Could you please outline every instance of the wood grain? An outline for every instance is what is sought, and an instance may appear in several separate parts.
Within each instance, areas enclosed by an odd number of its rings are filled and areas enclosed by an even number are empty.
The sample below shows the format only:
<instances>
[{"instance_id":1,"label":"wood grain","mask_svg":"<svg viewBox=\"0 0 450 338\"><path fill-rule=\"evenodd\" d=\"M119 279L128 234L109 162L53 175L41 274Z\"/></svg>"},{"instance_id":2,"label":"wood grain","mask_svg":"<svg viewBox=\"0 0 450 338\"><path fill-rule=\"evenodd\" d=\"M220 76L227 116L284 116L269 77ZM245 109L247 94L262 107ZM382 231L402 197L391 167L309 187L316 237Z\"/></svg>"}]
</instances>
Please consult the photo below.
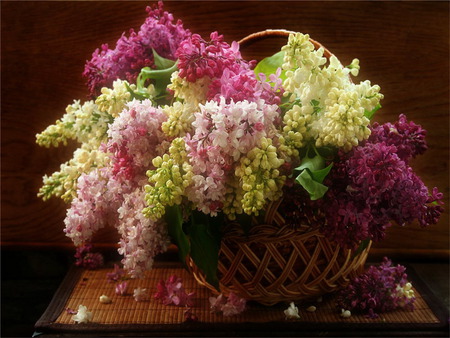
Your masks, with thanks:
<instances>
[{"instance_id":1,"label":"wood grain","mask_svg":"<svg viewBox=\"0 0 450 338\"><path fill-rule=\"evenodd\" d=\"M368 79L380 85L385 96L377 121L394 121L401 112L428 129L428 141L430 148L427 153L414 161L413 166L428 186L437 186L445 195L446 210L439 224L424 230L417 225L389 228L387 240L375 245L375 250L406 254L415 252L449 253L449 215L448 211L449 177L449 2L340 2L252 1L248 2L192 1L167 1L166 9L182 20L188 29L205 37L215 29L224 35L227 41L238 40L251 33L270 28L281 28L308 33L338 56L345 65L355 57L361 60L360 80ZM121 34L131 28L138 29L146 17L145 8L148 2L40 2L1 1L2 43L1 53L2 83L1 90L2 222L1 226L2 244L7 245L40 243L58 246L60 242L69 244L62 231L66 204L56 200L43 202L36 197L43 174L50 174L71 157L73 146L59 149L40 148L35 143L35 135L62 115L66 106L76 99L86 99L87 91L81 76L85 62L103 42L113 47ZM245 57L259 59L277 50L284 41L265 41L245 49L243 53ZM116 235L106 229L95 238L97 242L112 243L117 241Z\"/></svg>"}]
</instances>

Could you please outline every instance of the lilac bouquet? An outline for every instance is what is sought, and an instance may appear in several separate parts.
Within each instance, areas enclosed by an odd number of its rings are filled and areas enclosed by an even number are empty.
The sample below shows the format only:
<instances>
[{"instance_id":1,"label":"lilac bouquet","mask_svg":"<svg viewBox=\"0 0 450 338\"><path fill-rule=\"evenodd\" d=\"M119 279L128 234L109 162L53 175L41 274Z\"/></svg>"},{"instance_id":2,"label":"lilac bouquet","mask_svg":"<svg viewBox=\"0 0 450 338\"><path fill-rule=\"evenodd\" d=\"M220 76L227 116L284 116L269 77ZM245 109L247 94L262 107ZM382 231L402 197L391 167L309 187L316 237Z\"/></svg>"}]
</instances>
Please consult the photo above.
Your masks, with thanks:
<instances>
[{"instance_id":1,"label":"lilac bouquet","mask_svg":"<svg viewBox=\"0 0 450 338\"><path fill-rule=\"evenodd\" d=\"M345 66L334 56L324 57L324 48L316 48L307 34L291 34L279 52L259 62L244 60L236 42L229 44L216 32L205 38L191 32L164 10L161 2L148 10L148 17L138 32L132 31L119 39L114 50L105 45L94 52L84 71L91 100L85 102L73 101L62 117L37 136L37 144L44 146L58 146L74 139L80 145L68 162L62 164L60 170L45 178L39 193L43 200L56 195L69 203L64 231L77 247L89 245L96 230L108 225L116 229L121 237L119 249L124 267L132 277L138 277L152 267L154 256L166 250L171 242L177 245L182 261L189 254L213 284L218 285L216 274L223 224L231 220L263 217L266 204L284 197L281 210L293 227L303 224L318 227L328 237L346 248L355 249L370 241L381 241L391 223L403 225L417 220L423 226L436 223L442 211L442 194L435 188L429 191L409 165L410 160L426 151L425 130L401 115L396 123L370 123L383 97L378 86L367 80L357 83L350 79L358 75L359 60Z\"/></svg>"}]
</instances>

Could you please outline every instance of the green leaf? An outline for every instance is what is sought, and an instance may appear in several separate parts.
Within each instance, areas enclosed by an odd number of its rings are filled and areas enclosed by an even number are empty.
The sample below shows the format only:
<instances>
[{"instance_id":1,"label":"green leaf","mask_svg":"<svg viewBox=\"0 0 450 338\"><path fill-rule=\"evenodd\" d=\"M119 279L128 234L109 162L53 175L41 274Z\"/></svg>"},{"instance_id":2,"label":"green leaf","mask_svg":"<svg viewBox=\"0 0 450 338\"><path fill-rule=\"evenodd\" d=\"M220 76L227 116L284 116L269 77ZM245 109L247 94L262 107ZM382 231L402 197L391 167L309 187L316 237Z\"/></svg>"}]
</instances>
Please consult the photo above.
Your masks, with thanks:
<instances>
[{"instance_id":1,"label":"green leaf","mask_svg":"<svg viewBox=\"0 0 450 338\"><path fill-rule=\"evenodd\" d=\"M370 120L372 119L377 110L379 110L381 108L381 104L378 104L374 109L370 111L366 110L365 109L364 116L366 117Z\"/></svg>"},{"instance_id":2,"label":"green leaf","mask_svg":"<svg viewBox=\"0 0 450 338\"><path fill-rule=\"evenodd\" d=\"M284 53L285 52L281 51L269 57L267 57L260 61L257 65L254 70L256 77L260 80L259 74L261 73L265 74L268 79L271 74L275 74L278 68L282 68L281 67L283 63L284 55ZM282 71L280 77L282 80L286 79L285 72L286 71Z\"/></svg>"},{"instance_id":3,"label":"green leaf","mask_svg":"<svg viewBox=\"0 0 450 338\"><path fill-rule=\"evenodd\" d=\"M301 171L296 178L296 182L297 182L309 193L311 200L316 200L322 198L329 188L322 184L325 178L329 173L333 165L333 162L325 168L325 159L321 156L319 151L313 146L309 146L307 150L300 166L294 169L294 173L295 172ZM312 157L308 156L311 149L313 149L316 154Z\"/></svg>"},{"instance_id":4,"label":"green leaf","mask_svg":"<svg viewBox=\"0 0 450 338\"><path fill-rule=\"evenodd\" d=\"M142 68L140 73L137 79L137 87L139 93L144 92L145 82L149 79L155 80L153 82L157 96L165 93L167 86L170 82L171 76L174 71L178 70L177 63L178 62L174 62L171 66L167 68L157 69L152 69L148 67ZM164 62L160 65L170 65Z\"/></svg>"},{"instance_id":5,"label":"green leaf","mask_svg":"<svg viewBox=\"0 0 450 338\"><path fill-rule=\"evenodd\" d=\"M325 160L321 156L315 155L317 156L311 157L307 156L303 158L300 166L294 169L296 170L300 170L309 169L310 171L314 171L319 170L324 168L325 164Z\"/></svg>"},{"instance_id":6,"label":"green leaf","mask_svg":"<svg viewBox=\"0 0 450 338\"><path fill-rule=\"evenodd\" d=\"M282 100L282 102L279 106L281 109L283 113L283 114L293 108L294 105L302 106L301 100L299 97L292 101L291 102L289 97L285 97L283 96L281 100Z\"/></svg>"},{"instance_id":7,"label":"green leaf","mask_svg":"<svg viewBox=\"0 0 450 338\"><path fill-rule=\"evenodd\" d=\"M310 173L312 177L315 181L319 183L323 183L323 181L330 171L333 165L333 163L331 163L331 164L324 168L319 170L311 171Z\"/></svg>"},{"instance_id":8,"label":"green leaf","mask_svg":"<svg viewBox=\"0 0 450 338\"><path fill-rule=\"evenodd\" d=\"M316 200L322 198L329 188L324 185L314 180L310 173L308 169L303 171L297 176L296 181L309 193L311 200Z\"/></svg>"},{"instance_id":9,"label":"green leaf","mask_svg":"<svg viewBox=\"0 0 450 338\"><path fill-rule=\"evenodd\" d=\"M214 217L210 217L200 212L194 211L191 217L191 224L188 231L191 243L191 256L197 266L202 270L206 277L207 282L214 286L219 292L219 281L217 276L218 262L218 257L220 246L220 230L217 226L214 221L209 222Z\"/></svg>"},{"instance_id":10,"label":"green leaf","mask_svg":"<svg viewBox=\"0 0 450 338\"><path fill-rule=\"evenodd\" d=\"M356 251L354 253L354 257L358 256L362 251L366 249L370 242L370 239L368 238L364 240L363 239L360 244Z\"/></svg>"},{"instance_id":11,"label":"green leaf","mask_svg":"<svg viewBox=\"0 0 450 338\"><path fill-rule=\"evenodd\" d=\"M320 104L320 102L314 99L313 98L310 102L310 104L313 108L313 112L312 114L314 115L320 112L323 109L319 106Z\"/></svg>"},{"instance_id":12,"label":"green leaf","mask_svg":"<svg viewBox=\"0 0 450 338\"><path fill-rule=\"evenodd\" d=\"M154 62L157 70L170 68L177 62L175 61L161 57L154 49L152 49L154 58Z\"/></svg>"},{"instance_id":13,"label":"green leaf","mask_svg":"<svg viewBox=\"0 0 450 338\"><path fill-rule=\"evenodd\" d=\"M189 253L190 249L190 245L189 240L187 236L183 230L183 221L181 209L177 204L173 206L166 206L165 216L165 220L168 227L168 231L169 235L174 243L178 248L178 253L181 261L185 266L186 262L186 258Z\"/></svg>"}]
</instances>

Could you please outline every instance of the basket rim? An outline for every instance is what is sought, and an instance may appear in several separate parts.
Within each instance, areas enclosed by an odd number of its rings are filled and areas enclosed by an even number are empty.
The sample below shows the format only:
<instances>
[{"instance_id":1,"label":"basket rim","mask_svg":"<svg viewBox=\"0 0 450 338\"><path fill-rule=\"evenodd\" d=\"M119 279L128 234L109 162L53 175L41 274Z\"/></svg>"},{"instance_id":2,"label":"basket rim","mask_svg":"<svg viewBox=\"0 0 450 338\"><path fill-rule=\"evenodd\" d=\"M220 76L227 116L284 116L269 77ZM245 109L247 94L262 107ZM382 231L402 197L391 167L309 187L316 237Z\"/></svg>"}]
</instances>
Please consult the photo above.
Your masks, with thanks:
<instances>
[{"instance_id":1,"label":"basket rim","mask_svg":"<svg viewBox=\"0 0 450 338\"><path fill-rule=\"evenodd\" d=\"M290 36L288 35L299 33L299 32L283 29L268 29L256 32L248 35L238 41L238 43L242 49L258 41L263 40L270 38L286 38ZM310 37L309 40L314 45L316 49L322 48L324 51L324 56L328 58L335 55L323 45Z\"/></svg>"}]
</instances>

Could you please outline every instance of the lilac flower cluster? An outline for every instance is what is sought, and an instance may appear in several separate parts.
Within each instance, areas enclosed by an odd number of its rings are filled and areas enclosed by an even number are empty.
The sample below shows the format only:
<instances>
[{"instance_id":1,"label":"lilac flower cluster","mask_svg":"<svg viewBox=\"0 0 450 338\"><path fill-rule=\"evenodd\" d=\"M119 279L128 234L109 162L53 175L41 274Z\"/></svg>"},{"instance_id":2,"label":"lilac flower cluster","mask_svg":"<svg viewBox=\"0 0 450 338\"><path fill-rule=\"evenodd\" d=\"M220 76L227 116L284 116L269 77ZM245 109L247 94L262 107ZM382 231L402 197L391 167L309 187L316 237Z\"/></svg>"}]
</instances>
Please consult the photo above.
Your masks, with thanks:
<instances>
[{"instance_id":1,"label":"lilac flower cluster","mask_svg":"<svg viewBox=\"0 0 450 338\"><path fill-rule=\"evenodd\" d=\"M229 183L234 176L235 168L239 159L255 147L260 146L259 141L275 132L275 123L277 115L277 107L265 104L245 101L227 104L223 98L220 103L212 101L200 107L200 112L195 114L195 120L193 124L196 133L191 137L186 137L187 150L193 170L193 184L187 187L187 196L192 201L204 212L214 214L223 207Z\"/></svg>"},{"instance_id":2,"label":"lilac flower cluster","mask_svg":"<svg viewBox=\"0 0 450 338\"><path fill-rule=\"evenodd\" d=\"M395 124L387 123L381 125L375 122L371 127L372 132L367 142L376 143L383 142L387 145L393 145L397 148L396 152L400 159L408 163L410 159L424 153L428 148L425 140L426 134L426 130L412 121L408 122L405 115L401 114L398 121Z\"/></svg>"},{"instance_id":3,"label":"lilac flower cluster","mask_svg":"<svg viewBox=\"0 0 450 338\"><path fill-rule=\"evenodd\" d=\"M119 252L124 256L122 263L133 277L141 276L145 270L150 269L153 263L153 258L156 254L165 250L169 244L167 230L162 221L153 221L143 216L142 210L145 206L144 191L143 187L146 182L146 171L149 167L153 158L165 151L165 145L169 145L164 134L161 129L161 124L165 121L166 117L162 110L153 108L150 100L138 101L130 101L125 110L112 123L108 131L109 142L101 148L110 155L110 165L103 168L97 168L86 174L82 174L79 179L77 195L67 212L65 223L65 231L77 247L90 241L97 230L107 225L116 227L121 236Z\"/></svg>"},{"instance_id":4,"label":"lilac flower cluster","mask_svg":"<svg viewBox=\"0 0 450 338\"><path fill-rule=\"evenodd\" d=\"M423 137L425 133L422 128L412 123L407 123L405 116L400 116L400 121L394 125L388 124L375 127L373 134L367 141L354 148L348 153L340 152L332 170L326 181L329 190L323 200L318 202L326 217L326 223L322 227L322 231L345 247L354 248L360 240L368 239L378 241L384 238L386 228L390 226L392 221L402 226L417 220L422 227L437 223L443 209L441 205L443 195L435 188L430 193L422 181L405 161L426 150L426 145Z\"/></svg>"},{"instance_id":5,"label":"lilac flower cluster","mask_svg":"<svg viewBox=\"0 0 450 338\"><path fill-rule=\"evenodd\" d=\"M92 54L92 59L87 61L83 75L87 80L88 87L92 96L98 96L102 87L108 87L118 78L127 80L131 83L134 83L137 76L143 67L153 67L154 63L152 48L162 57L174 60L176 51L180 43L187 38L190 34L189 30L183 28L183 23L179 20L174 22L173 15L163 10L163 3L161 0L156 8L147 7L148 16L138 32L131 29L128 38L124 33L117 42L115 49L109 49L108 45L104 44Z\"/></svg>"},{"instance_id":6,"label":"lilac flower cluster","mask_svg":"<svg viewBox=\"0 0 450 338\"><path fill-rule=\"evenodd\" d=\"M394 310L398 308L404 308L413 311L415 298L411 283L407 281L406 267L399 265L393 266L391 261L385 257L382 263L378 266L370 266L368 270L360 276L356 277L350 282L349 286L339 292L337 298L337 305L339 309L343 309L365 314L372 318L377 318L378 314Z\"/></svg>"},{"instance_id":7,"label":"lilac flower cluster","mask_svg":"<svg viewBox=\"0 0 450 338\"><path fill-rule=\"evenodd\" d=\"M220 77L225 69L230 69L238 73L242 68L249 69L249 64L243 60L240 54L238 44L234 41L231 46L224 40L223 35L219 35L217 31L210 34L210 41L206 41L199 34L193 34L190 38L183 41L176 53L179 61L178 67L180 68L179 76L190 82L194 82L202 77L207 76L212 79Z\"/></svg>"},{"instance_id":8,"label":"lilac flower cluster","mask_svg":"<svg viewBox=\"0 0 450 338\"><path fill-rule=\"evenodd\" d=\"M136 176L140 179L151 166L152 159L165 151L168 144L165 135L161 129L162 123L166 121L167 117L160 108L153 108L151 100L142 100L144 101L133 100L127 104L127 109L120 114L110 126L108 131L109 141L106 147L108 152L112 154L112 158L113 176L119 179L126 180L134 180Z\"/></svg>"},{"instance_id":9,"label":"lilac flower cluster","mask_svg":"<svg viewBox=\"0 0 450 338\"><path fill-rule=\"evenodd\" d=\"M178 58L179 77L193 83L206 78L210 81L206 96L207 100L214 100L218 102L222 99L225 99L227 103L232 102L245 101L255 102L261 99L265 100L268 104L279 104L281 101L280 97L283 93L282 85L282 81L279 77L281 71L270 75L267 82L264 75L258 80L252 69L255 65L254 61L247 62L243 59L239 50L239 46L235 41L230 45L224 41L223 36L214 31L210 36L210 41L206 41L197 34L194 34L181 43L179 48L176 54Z\"/></svg>"}]
</instances>

